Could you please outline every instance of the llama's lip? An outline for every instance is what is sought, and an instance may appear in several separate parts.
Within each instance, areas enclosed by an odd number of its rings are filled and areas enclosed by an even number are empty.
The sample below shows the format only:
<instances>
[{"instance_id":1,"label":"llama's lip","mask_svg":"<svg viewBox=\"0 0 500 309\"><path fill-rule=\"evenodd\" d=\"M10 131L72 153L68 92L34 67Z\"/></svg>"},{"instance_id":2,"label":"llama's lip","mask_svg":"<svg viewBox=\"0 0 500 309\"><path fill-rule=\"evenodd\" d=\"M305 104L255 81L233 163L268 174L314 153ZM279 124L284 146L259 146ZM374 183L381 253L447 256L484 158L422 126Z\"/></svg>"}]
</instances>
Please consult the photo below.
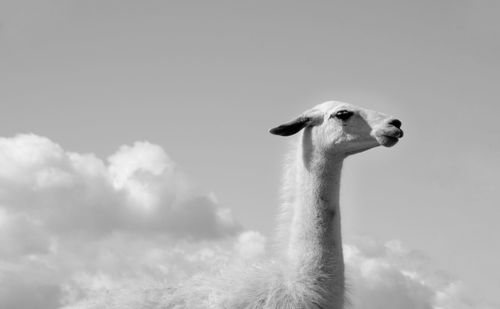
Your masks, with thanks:
<instances>
[{"instance_id":1,"label":"llama's lip","mask_svg":"<svg viewBox=\"0 0 500 309\"><path fill-rule=\"evenodd\" d=\"M403 130L399 129L393 130L390 131L392 132L383 132L385 133L381 135L392 138L398 138L396 139L402 138L404 134Z\"/></svg>"},{"instance_id":2,"label":"llama's lip","mask_svg":"<svg viewBox=\"0 0 500 309\"><path fill-rule=\"evenodd\" d=\"M380 141L381 144L386 147L391 147L396 144L399 140L399 138L397 137L387 135L383 135L380 137L382 137Z\"/></svg>"},{"instance_id":3,"label":"llama's lip","mask_svg":"<svg viewBox=\"0 0 500 309\"><path fill-rule=\"evenodd\" d=\"M383 134L380 136L385 137L390 139L394 139L399 140L403 135L403 133L399 134Z\"/></svg>"},{"instance_id":4,"label":"llama's lip","mask_svg":"<svg viewBox=\"0 0 500 309\"><path fill-rule=\"evenodd\" d=\"M375 135L376 139L380 145L387 147L391 147L395 145L403 135L403 131L401 129L391 126L392 127L382 130L378 131Z\"/></svg>"}]
</instances>

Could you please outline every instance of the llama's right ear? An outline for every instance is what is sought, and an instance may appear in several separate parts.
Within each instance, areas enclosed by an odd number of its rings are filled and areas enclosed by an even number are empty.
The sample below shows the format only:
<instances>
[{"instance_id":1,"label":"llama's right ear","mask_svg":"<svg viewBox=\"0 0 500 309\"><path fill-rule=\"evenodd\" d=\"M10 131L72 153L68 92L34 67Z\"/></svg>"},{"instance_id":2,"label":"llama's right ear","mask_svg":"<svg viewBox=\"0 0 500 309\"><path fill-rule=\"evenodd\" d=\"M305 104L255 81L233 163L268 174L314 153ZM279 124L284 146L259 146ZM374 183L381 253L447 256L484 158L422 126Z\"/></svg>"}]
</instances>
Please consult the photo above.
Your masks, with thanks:
<instances>
[{"instance_id":1,"label":"llama's right ear","mask_svg":"<svg viewBox=\"0 0 500 309\"><path fill-rule=\"evenodd\" d=\"M295 119L271 129L269 131L271 134L283 136L289 136L294 134L308 126L316 125L315 124L316 117L303 115Z\"/></svg>"}]
</instances>

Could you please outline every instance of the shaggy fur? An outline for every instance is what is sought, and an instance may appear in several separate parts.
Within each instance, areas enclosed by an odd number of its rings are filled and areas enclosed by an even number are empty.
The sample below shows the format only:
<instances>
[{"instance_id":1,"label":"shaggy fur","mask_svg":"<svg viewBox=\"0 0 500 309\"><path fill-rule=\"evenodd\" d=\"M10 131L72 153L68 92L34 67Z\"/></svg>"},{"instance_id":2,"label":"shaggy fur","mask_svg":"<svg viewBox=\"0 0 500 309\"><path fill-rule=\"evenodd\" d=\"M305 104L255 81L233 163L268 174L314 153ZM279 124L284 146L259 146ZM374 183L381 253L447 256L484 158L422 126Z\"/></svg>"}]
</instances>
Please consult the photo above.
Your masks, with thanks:
<instances>
[{"instance_id":1,"label":"shaggy fur","mask_svg":"<svg viewBox=\"0 0 500 309\"><path fill-rule=\"evenodd\" d=\"M346 302L345 293L344 264L342 250L339 198L341 169L344 159L348 156L381 145L392 147L402 135L400 121L383 114L338 102L327 102L313 108L297 118L272 129L270 133L286 136L302 131L287 157L282 187L282 203L278 222L274 261L244 269L231 269L221 274L218 278L207 281L198 281L198 291L205 295L204 302L199 301L188 303L186 299L192 300L191 294L182 296L184 304L167 308L262 309L343 309ZM191 291L195 285L189 284Z\"/></svg>"},{"instance_id":2,"label":"shaggy fur","mask_svg":"<svg viewBox=\"0 0 500 309\"><path fill-rule=\"evenodd\" d=\"M301 132L287 158L283 182L281 211L279 215L274 259L258 265L228 268L216 276L195 278L174 289L169 289L162 293L155 292L155 300L150 302L147 308L177 309L343 309L346 302L345 297L344 266L341 235L339 197L341 171L344 159L348 156L381 145L389 147L395 144L402 134L400 121L383 114L338 102L326 102L306 112L296 119L272 129L270 133L286 136ZM138 305L135 309L147 307Z\"/></svg>"}]
</instances>

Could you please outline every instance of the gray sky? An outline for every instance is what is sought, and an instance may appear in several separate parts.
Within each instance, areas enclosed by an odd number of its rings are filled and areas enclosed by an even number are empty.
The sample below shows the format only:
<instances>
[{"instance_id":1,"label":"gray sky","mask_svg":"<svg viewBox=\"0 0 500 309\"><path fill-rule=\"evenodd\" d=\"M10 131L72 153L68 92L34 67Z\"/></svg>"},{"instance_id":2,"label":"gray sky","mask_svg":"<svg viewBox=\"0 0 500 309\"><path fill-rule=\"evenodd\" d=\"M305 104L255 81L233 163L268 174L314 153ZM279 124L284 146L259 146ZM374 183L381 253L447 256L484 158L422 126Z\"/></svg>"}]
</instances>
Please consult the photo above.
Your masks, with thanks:
<instances>
[{"instance_id":1,"label":"gray sky","mask_svg":"<svg viewBox=\"0 0 500 309\"><path fill-rule=\"evenodd\" d=\"M481 297L498 301L500 246L498 182L500 150L498 87L500 83L500 2L493 1L308 1L198 1L4 1L0 2L0 72L1 136L32 132L49 138L71 151L109 156L121 145L145 139L161 146L199 186L215 193L220 204L232 209L235 217L245 226L268 235L272 233L276 210L282 157L287 147L287 140L267 134L267 129L289 119L315 104L334 99L348 102L393 115L402 120L405 137L395 148L373 150L349 159L344 170L342 205L344 236L368 235L381 240L399 239L409 247L423 251L439 265L472 286Z\"/></svg>"}]
</instances>

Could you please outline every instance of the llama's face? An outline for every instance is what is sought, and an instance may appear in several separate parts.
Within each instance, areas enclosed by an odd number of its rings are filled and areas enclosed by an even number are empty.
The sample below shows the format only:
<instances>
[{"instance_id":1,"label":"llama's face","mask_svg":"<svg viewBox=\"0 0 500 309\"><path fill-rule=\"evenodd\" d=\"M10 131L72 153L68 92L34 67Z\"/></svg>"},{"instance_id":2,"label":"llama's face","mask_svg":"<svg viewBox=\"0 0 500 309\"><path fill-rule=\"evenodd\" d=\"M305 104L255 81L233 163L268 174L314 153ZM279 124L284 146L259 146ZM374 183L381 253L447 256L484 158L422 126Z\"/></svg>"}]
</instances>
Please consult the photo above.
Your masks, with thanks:
<instances>
[{"instance_id":1,"label":"llama's face","mask_svg":"<svg viewBox=\"0 0 500 309\"><path fill-rule=\"evenodd\" d=\"M345 103L332 101L321 104L308 111L296 119L270 130L271 133L281 135L291 135L299 131L303 128L307 128L304 134L309 134L312 142L312 146L319 150L323 150L338 155L347 156L352 154L361 152L380 145L390 147L396 144L399 138L403 137L403 132L400 128L401 122L393 117L377 112L361 108Z\"/></svg>"},{"instance_id":2,"label":"llama's face","mask_svg":"<svg viewBox=\"0 0 500 309\"><path fill-rule=\"evenodd\" d=\"M317 141L314 144L336 154L341 154L348 155L364 151L380 145L390 147L396 144L399 138L403 137L403 132L400 128L401 122L393 117L377 112L361 108L345 103L336 104L332 102L328 102L317 107L322 115L322 122L315 126L311 127L313 138Z\"/></svg>"}]
</instances>

